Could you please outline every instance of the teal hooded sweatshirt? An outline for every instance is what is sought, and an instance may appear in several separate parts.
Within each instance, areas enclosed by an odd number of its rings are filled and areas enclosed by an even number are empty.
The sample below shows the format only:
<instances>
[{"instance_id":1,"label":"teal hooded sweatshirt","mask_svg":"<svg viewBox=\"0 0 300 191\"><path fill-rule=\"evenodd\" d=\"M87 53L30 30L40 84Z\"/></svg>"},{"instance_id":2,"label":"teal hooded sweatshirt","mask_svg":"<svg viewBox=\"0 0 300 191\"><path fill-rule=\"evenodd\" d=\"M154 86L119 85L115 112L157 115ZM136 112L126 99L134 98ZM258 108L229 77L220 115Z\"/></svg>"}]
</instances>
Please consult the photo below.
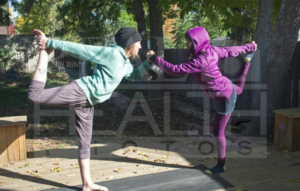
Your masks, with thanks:
<instances>
[{"instance_id":1,"label":"teal hooded sweatshirt","mask_svg":"<svg viewBox=\"0 0 300 191\"><path fill-rule=\"evenodd\" d=\"M92 105L103 102L110 98L112 93L116 88L124 77L126 79L132 81L136 81L142 78L151 64L146 61L143 64L136 68L133 67L130 61L126 56L123 48L117 45L113 45L109 47L86 45L71 42L49 39L47 43L47 47L52 47L61 50L74 57L84 60L96 63L92 76L86 76L76 80L76 81L86 94L87 98Z\"/></svg>"}]
</instances>

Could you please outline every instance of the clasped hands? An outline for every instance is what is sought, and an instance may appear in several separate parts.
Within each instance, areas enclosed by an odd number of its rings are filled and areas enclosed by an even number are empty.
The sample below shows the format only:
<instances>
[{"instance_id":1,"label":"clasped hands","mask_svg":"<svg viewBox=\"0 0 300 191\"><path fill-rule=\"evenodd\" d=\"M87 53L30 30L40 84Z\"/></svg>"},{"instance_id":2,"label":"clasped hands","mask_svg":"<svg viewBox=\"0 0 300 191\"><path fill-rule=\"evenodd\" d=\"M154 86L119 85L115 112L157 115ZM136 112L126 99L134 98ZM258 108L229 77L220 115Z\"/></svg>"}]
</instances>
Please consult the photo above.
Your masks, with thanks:
<instances>
[{"instance_id":1,"label":"clasped hands","mask_svg":"<svg viewBox=\"0 0 300 191\"><path fill-rule=\"evenodd\" d=\"M36 43L39 47L40 50L46 50L46 51L49 55L53 50L53 48L49 47L48 49L47 46L48 38L46 36L42 31L35 29L33 31L34 35L37 35L37 43Z\"/></svg>"},{"instance_id":2,"label":"clasped hands","mask_svg":"<svg viewBox=\"0 0 300 191\"><path fill-rule=\"evenodd\" d=\"M147 59L148 62L151 63L153 62L150 60L150 58L151 56L155 54L156 53L152 50L149 50L146 55Z\"/></svg>"}]
</instances>

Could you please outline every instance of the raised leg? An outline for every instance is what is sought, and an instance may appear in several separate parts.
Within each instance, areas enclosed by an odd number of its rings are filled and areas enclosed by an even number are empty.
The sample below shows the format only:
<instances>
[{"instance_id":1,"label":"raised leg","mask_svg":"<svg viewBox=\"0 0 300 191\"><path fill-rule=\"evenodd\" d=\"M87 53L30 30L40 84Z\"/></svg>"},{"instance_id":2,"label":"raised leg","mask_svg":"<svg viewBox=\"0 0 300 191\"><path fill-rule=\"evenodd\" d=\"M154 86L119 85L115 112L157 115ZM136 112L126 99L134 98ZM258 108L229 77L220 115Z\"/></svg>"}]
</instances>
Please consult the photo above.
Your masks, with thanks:
<instances>
[{"instance_id":1,"label":"raised leg","mask_svg":"<svg viewBox=\"0 0 300 191\"><path fill-rule=\"evenodd\" d=\"M249 70L251 64L251 60L253 56L254 53L250 53L250 54L246 56L245 60L245 64L243 65L241 70L240 71L237 75L238 76L237 78L233 80L233 83L236 89L237 95L240 95L243 91L244 86L246 79L247 74Z\"/></svg>"}]
</instances>

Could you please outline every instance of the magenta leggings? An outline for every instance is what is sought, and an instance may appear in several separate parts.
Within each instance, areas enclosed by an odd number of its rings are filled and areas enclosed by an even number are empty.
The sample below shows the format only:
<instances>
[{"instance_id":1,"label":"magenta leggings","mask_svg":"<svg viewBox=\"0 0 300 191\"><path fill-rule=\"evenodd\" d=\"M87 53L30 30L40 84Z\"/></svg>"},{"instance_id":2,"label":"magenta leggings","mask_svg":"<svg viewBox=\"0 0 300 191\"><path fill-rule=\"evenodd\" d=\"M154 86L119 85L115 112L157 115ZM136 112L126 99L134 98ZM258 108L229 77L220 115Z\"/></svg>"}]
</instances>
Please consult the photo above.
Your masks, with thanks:
<instances>
[{"instance_id":1,"label":"magenta leggings","mask_svg":"<svg viewBox=\"0 0 300 191\"><path fill-rule=\"evenodd\" d=\"M217 111L216 110L213 126L213 134L215 138L218 157L218 163L224 164L225 163L226 151L226 144L225 133L226 125L231 115L231 113L230 113L226 115L221 114ZM233 84L235 87L237 95L240 95L243 91L244 83L245 85L246 76L248 72L251 62L247 62L249 63L245 63L243 68L237 76L240 76L234 80L233 79Z\"/></svg>"},{"instance_id":2,"label":"magenta leggings","mask_svg":"<svg viewBox=\"0 0 300 191\"><path fill-rule=\"evenodd\" d=\"M92 134L93 117L94 113L94 108L89 102L83 90L79 86L75 80L66 85L48 89L44 89L45 84L43 82L32 80L29 89L28 94L28 98L31 102L38 103L44 105L49 105L66 107L70 107L74 112L75 116L73 120L76 129L76 133L78 148L78 159L85 159L90 158L90 145Z\"/></svg>"}]
</instances>

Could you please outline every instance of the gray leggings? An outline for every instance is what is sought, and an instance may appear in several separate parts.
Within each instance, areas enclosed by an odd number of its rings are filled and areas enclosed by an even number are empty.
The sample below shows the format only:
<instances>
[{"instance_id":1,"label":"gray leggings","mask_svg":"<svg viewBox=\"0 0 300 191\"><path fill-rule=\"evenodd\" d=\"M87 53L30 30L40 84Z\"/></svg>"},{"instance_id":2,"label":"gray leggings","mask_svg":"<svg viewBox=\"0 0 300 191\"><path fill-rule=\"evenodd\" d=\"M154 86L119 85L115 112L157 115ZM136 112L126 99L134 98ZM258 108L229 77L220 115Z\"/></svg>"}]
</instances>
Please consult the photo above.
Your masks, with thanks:
<instances>
[{"instance_id":1,"label":"gray leggings","mask_svg":"<svg viewBox=\"0 0 300 191\"><path fill-rule=\"evenodd\" d=\"M28 98L31 102L38 103L44 105L50 105L66 107L70 107L74 112L75 116L73 121L76 128L76 133L78 148L78 159L85 159L90 158L90 145L92 134L93 117L94 113L94 108L89 102L83 90L79 86L75 80L66 85L58 87L48 89L44 89L45 84L43 82L32 80L29 89L28 94Z\"/></svg>"}]
</instances>

